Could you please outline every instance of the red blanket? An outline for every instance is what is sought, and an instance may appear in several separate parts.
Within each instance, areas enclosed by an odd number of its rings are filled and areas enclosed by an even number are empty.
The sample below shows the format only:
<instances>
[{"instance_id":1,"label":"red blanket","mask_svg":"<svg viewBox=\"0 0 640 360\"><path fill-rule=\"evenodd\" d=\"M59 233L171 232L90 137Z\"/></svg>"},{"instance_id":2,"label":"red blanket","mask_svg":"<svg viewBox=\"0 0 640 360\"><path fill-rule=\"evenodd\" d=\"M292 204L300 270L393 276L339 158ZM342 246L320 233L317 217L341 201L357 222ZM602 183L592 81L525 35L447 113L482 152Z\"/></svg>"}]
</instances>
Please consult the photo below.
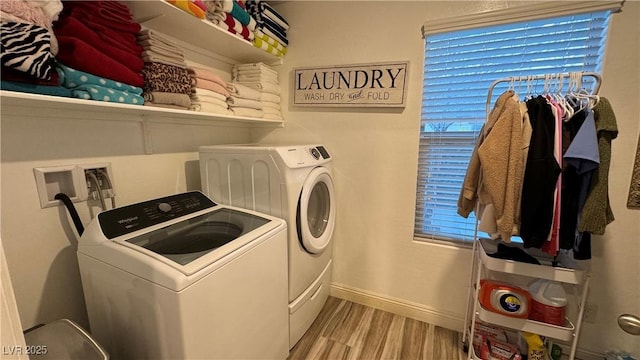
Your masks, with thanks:
<instances>
[{"instance_id":1,"label":"red blanket","mask_svg":"<svg viewBox=\"0 0 640 360\"><path fill-rule=\"evenodd\" d=\"M83 41L77 38L65 36L57 36L60 46L60 50L57 57L62 63L78 70L84 71L95 75L121 82L141 88L144 82L142 76L105 54Z\"/></svg>"},{"instance_id":2,"label":"red blanket","mask_svg":"<svg viewBox=\"0 0 640 360\"><path fill-rule=\"evenodd\" d=\"M137 73L141 71L144 65L140 52L136 55L132 52L112 44L108 42L109 40L104 33L99 33L94 31L77 19L73 17L67 17L58 21L54 30L57 36L65 36L79 39L89 44L104 54L110 57L129 68L133 71Z\"/></svg>"}]
</instances>

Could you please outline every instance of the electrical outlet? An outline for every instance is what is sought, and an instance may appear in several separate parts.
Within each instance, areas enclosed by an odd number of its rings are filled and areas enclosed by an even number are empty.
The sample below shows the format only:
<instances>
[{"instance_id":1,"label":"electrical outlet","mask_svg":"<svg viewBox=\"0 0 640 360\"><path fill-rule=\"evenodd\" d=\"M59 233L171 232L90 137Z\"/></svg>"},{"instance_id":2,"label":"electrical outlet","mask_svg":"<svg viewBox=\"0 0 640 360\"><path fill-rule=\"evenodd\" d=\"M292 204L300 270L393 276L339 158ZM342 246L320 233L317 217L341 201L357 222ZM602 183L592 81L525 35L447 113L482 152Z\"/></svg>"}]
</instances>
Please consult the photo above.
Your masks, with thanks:
<instances>
[{"instance_id":1,"label":"electrical outlet","mask_svg":"<svg viewBox=\"0 0 640 360\"><path fill-rule=\"evenodd\" d=\"M597 309L598 309L596 304L586 302L585 305L583 313L583 321L588 323L592 323L592 324L596 322Z\"/></svg>"}]
</instances>

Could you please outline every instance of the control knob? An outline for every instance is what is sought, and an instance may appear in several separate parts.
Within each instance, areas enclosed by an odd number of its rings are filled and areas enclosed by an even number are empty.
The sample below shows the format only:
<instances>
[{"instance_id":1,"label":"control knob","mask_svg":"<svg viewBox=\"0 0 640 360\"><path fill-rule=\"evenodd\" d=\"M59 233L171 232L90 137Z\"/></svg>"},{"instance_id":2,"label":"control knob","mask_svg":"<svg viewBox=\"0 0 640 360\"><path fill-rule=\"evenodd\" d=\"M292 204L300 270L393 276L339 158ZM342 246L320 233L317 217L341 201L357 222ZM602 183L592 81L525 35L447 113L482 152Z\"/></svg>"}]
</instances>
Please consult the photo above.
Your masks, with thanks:
<instances>
[{"instance_id":1,"label":"control knob","mask_svg":"<svg viewBox=\"0 0 640 360\"><path fill-rule=\"evenodd\" d=\"M164 203L164 202L158 204L158 210L163 213L167 213L171 211L172 210L172 206L168 203Z\"/></svg>"}]
</instances>

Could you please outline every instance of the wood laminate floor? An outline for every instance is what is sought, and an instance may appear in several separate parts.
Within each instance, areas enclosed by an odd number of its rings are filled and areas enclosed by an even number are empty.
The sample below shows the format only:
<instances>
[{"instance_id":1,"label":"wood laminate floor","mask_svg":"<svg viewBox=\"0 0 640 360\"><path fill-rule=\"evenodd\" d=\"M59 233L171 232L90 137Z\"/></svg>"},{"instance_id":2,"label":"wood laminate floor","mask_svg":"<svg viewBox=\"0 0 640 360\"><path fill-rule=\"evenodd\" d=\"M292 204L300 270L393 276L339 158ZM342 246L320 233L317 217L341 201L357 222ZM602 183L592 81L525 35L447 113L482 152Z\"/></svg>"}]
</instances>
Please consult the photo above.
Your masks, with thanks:
<instances>
[{"instance_id":1,"label":"wood laminate floor","mask_svg":"<svg viewBox=\"0 0 640 360\"><path fill-rule=\"evenodd\" d=\"M330 296L318 317L307 332L290 352L289 360L314 359L345 360L349 359L358 360L397 359L402 360L454 360L467 359L461 347L461 334L457 332L341 299Z\"/></svg>"}]
</instances>

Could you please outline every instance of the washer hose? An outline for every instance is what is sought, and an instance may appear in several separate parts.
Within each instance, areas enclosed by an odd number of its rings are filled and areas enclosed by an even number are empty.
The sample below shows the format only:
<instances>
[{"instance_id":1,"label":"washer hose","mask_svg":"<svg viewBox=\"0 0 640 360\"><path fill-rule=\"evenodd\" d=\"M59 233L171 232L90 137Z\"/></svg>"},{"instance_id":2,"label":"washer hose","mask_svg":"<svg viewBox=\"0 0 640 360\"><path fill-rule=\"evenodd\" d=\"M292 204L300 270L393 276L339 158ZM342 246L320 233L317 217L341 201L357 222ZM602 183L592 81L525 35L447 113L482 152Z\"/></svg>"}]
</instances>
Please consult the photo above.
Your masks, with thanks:
<instances>
[{"instance_id":1,"label":"washer hose","mask_svg":"<svg viewBox=\"0 0 640 360\"><path fill-rule=\"evenodd\" d=\"M72 201L65 193L59 193L54 196L54 199L62 201L69 213L72 219L77 230L79 235L82 235L84 231L84 227Z\"/></svg>"}]
</instances>

